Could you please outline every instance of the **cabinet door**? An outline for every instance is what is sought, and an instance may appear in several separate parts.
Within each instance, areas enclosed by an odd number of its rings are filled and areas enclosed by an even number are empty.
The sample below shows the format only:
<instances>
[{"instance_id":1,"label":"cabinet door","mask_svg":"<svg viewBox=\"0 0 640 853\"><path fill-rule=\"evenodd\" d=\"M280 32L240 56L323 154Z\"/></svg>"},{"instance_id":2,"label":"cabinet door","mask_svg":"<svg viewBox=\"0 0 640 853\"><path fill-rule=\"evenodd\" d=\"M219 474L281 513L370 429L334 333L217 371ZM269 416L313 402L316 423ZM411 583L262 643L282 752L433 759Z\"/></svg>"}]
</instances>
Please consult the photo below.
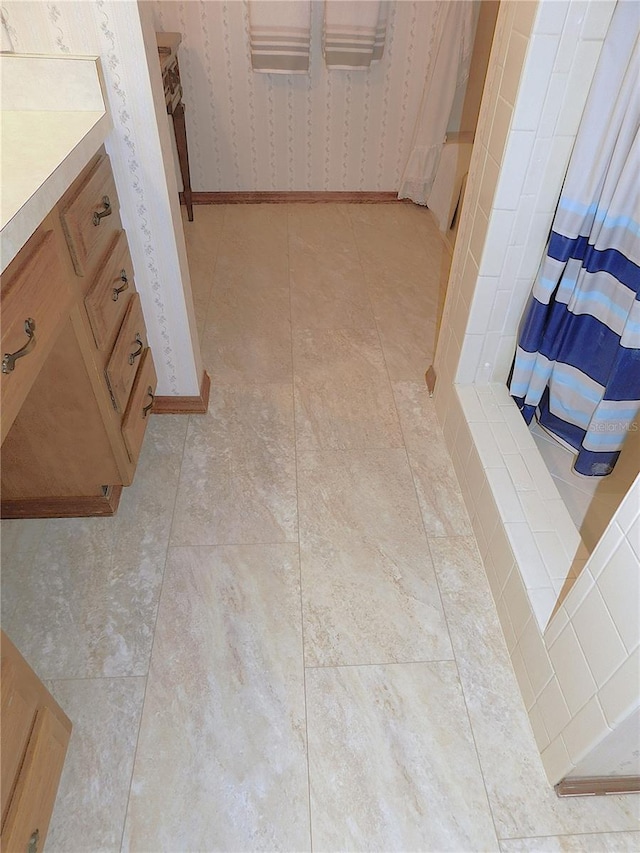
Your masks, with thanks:
<instances>
[{"instance_id":1,"label":"cabinet door","mask_svg":"<svg viewBox=\"0 0 640 853\"><path fill-rule=\"evenodd\" d=\"M46 224L40 228L2 276L1 304L2 322L2 353L3 365L0 377L2 405L2 439L4 439L54 343L60 327L68 314L72 300L70 284L60 253L64 246L60 247L54 231L47 228Z\"/></svg>"},{"instance_id":2,"label":"cabinet door","mask_svg":"<svg viewBox=\"0 0 640 853\"><path fill-rule=\"evenodd\" d=\"M106 369L106 376L114 403L118 412L123 413L126 409L130 393L144 352L147 347L147 338L140 300L138 294L134 294L130 300L130 304L123 322Z\"/></svg>"},{"instance_id":3,"label":"cabinet door","mask_svg":"<svg viewBox=\"0 0 640 853\"><path fill-rule=\"evenodd\" d=\"M131 461L135 463L139 455L153 402L157 381L151 350L147 348L143 354L143 358L122 424L122 433Z\"/></svg>"},{"instance_id":4,"label":"cabinet door","mask_svg":"<svg viewBox=\"0 0 640 853\"><path fill-rule=\"evenodd\" d=\"M1 637L2 662L0 754L2 789L2 823L0 841L3 852L41 850L46 836L71 731L70 721L3 631Z\"/></svg>"}]
</instances>

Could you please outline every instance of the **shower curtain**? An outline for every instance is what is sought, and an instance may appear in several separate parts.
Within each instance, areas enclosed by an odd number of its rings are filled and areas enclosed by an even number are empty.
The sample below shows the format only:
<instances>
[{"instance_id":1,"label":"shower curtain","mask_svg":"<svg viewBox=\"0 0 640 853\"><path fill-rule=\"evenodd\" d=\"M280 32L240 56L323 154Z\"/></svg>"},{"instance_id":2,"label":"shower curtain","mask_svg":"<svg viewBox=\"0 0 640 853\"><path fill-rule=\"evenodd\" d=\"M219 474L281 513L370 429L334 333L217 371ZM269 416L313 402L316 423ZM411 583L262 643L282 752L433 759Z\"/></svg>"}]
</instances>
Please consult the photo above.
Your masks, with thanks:
<instances>
[{"instance_id":1,"label":"shower curtain","mask_svg":"<svg viewBox=\"0 0 640 853\"><path fill-rule=\"evenodd\" d=\"M426 205L432 188L445 138L456 89L464 84L468 78L478 9L477 4L470 2L451 2L444 0L436 8L430 53L435 42L436 55L432 67L428 70L419 113L415 128L409 157L402 176L398 195L398 199L409 199L421 205Z\"/></svg>"},{"instance_id":2,"label":"shower curtain","mask_svg":"<svg viewBox=\"0 0 640 853\"><path fill-rule=\"evenodd\" d=\"M559 441L575 451L574 471L587 476L604 476L613 470L628 431L640 429L640 91L639 13L636 3L618 2L607 34L579 129L546 250L522 324L509 389L528 424L535 415L541 425Z\"/></svg>"}]
</instances>

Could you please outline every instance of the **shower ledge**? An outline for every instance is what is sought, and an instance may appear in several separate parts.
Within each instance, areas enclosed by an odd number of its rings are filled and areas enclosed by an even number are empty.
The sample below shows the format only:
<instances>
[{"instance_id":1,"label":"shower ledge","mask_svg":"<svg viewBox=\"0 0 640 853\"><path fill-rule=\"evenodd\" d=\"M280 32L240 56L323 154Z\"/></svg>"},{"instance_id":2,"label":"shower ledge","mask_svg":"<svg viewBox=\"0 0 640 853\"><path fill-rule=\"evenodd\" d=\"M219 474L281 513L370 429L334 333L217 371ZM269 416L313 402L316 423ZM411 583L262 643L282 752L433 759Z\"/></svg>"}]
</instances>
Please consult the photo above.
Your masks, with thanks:
<instances>
[{"instance_id":1,"label":"shower ledge","mask_svg":"<svg viewBox=\"0 0 640 853\"><path fill-rule=\"evenodd\" d=\"M473 495L465 495L494 593L501 595L513 565L517 566L541 633L545 630L559 602L563 600L586 564L589 554L527 426L504 385L494 383L486 385L454 385L470 438L472 452L465 468L486 479L488 488L483 490L477 509L473 506ZM486 539L486 525L482 523L488 509L484 504L485 500L492 500L505 531L513 558L512 566L495 566Z\"/></svg>"}]
</instances>

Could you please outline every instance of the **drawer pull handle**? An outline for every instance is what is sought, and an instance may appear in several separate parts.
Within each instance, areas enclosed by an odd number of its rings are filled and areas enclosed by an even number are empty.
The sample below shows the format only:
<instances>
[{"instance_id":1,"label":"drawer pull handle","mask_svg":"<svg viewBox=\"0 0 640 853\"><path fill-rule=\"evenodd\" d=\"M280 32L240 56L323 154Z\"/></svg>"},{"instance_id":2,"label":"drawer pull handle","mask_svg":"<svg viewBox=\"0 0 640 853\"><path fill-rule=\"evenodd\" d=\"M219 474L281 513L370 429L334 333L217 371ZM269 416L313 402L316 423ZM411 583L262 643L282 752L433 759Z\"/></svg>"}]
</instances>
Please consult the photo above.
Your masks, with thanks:
<instances>
[{"instance_id":1,"label":"drawer pull handle","mask_svg":"<svg viewBox=\"0 0 640 853\"><path fill-rule=\"evenodd\" d=\"M39 836L39 829L36 829L31 835L29 839L27 849L27 853L37 853L38 848Z\"/></svg>"},{"instance_id":2,"label":"drawer pull handle","mask_svg":"<svg viewBox=\"0 0 640 853\"><path fill-rule=\"evenodd\" d=\"M5 353L2 360L2 374L10 374L15 368L15 363L18 359L27 355L32 352L36 345L35 330L36 326L35 322L31 317L25 320L24 326L25 332L28 338L27 342L20 349L13 353Z\"/></svg>"},{"instance_id":3,"label":"drawer pull handle","mask_svg":"<svg viewBox=\"0 0 640 853\"><path fill-rule=\"evenodd\" d=\"M120 278L123 283L121 287L118 288L114 287L113 290L112 298L114 302L117 302L120 293L128 289L129 285L128 278L124 269L120 270Z\"/></svg>"},{"instance_id":4,"label":"drawer pull handle","mask_svg":"<svg viewBox=\"0 0 640 853\"><path fill-rule=\"evenodd\" d=\"M94 211L92 220L94 226L98 226L102 218L111 215L112 211L111 204L109 197L105 195L102 199L103 211Z\"/></svg>"},{"instance_id":5,"label":"drawer pull handle","mask_svg":"<svg viewBox=\"0 0 640 853\"><path fill-rule=\"evenodd\" d=\"M148 385L147 394L151 399L151 402L146 406L142 408L143 416L144 420L147 416L147 415L152 408L154 403L154 396L152 387Z\"/></svg>"},{"instance_id":6,"label":"drawer pull handle","mask_svg":"<svg viewBox=\"0 0 640 853\"><path fill-rule=\"evenodd\" d=\"M133 365L135 363L135 359L141 355L144 348L144 344L141 338L140 333L136 333L135 341L138 345L138 350L130 354L128 359L129 365Z\"/></svg>"}]
</instances>

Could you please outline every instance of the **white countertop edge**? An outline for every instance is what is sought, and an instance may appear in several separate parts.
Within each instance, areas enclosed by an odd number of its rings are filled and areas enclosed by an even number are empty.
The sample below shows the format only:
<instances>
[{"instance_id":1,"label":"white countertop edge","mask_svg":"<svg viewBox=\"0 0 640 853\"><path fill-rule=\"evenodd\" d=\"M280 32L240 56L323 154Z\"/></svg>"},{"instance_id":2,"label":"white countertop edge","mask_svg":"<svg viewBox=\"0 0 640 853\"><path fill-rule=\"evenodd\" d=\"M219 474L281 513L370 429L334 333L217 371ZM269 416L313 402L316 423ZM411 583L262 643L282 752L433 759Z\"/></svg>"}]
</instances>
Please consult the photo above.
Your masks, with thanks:
<instances>
[{"instance_id":1,"label":"white countertop edge","mask_svg":"<svg viewBox=\"0 0 640 853\"><path fill-rule=\"evenodd\" d=\"M2 229L0 237L0 270L3 272L59 200L69 186L75 179L104 142L112 127L110 116L105 112L75 145L39 188L18 210Z\"/></svg>"}]
</instances>

